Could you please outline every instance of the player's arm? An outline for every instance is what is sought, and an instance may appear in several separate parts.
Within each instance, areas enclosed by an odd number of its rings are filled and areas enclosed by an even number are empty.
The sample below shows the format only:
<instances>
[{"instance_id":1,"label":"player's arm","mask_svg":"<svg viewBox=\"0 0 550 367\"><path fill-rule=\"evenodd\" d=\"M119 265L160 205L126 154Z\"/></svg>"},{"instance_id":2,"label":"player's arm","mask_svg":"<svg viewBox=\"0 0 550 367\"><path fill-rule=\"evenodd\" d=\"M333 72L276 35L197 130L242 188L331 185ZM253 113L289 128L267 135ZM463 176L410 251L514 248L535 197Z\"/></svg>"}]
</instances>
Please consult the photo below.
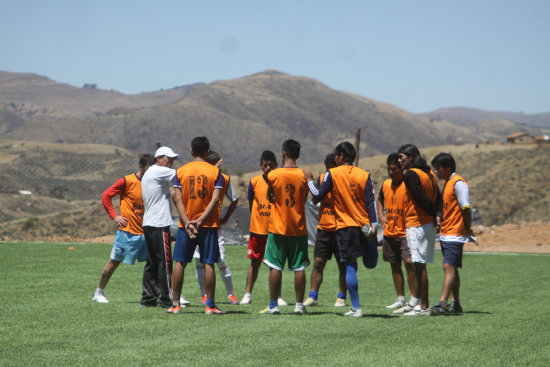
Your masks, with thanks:
<instances>
[{"instance_id":1,"label":"player's arm","mask_svg":"<svg viewBox=\"0 0 550 367\"><path fill-rule=\"evenodd\" d=\"M262 176L267 185L267 199L270 203L274 203L275 202L275 198L273 186L272 185L268 178L268 171L266 174L265 172Z\"/></svg>"},{"instance_id":2,"label":"player's arm","mask_svg":"<svg viewBox=\"0 0 550 367\"><path fill-rule=\"evenodd\" d=\"M249 205L249 211L252 212L252 210L254 199L254 190L250 180L250 182L249 183L247 196Z\"/></svg>"},{"instance_id":3,"label":"player's arm","mask_svg":"<svg viewBox=\"0 0 550 367\"><path fill-rule=\"evenodd\" d=\"M184 228L186 228L189 223L189 219L186 213L186 211L183 202L183 197L181 189L181 187L174 187L174 192L173 190L172 198L177 210L179 216L179 220L183 227Z\"/></svg>"},{"instance_id":4,"label":"player's arm","mask_svg":"<svg viewBox=\"0 0 550 367\"><path fill-rule=\"evenodd\" d=\"M468 235L472 235L471 223L472 219L470 203L469 196L469 189L467 185L462 181L457 181L455 184L454 189L457 200L462 213L464 224L467 231Z\"/></svg>"},{"instance_id":5,"label":"player's arm","mask_svg":"<svg viewBox=\"0 0 550 367\"><path fill-rule=\"evenodd\" d=\"M222 225L226 224L238 205L238 197L234 188L230 180L228 184L228 189L226 192L226 197L228 197L231 202L231 203L226 212L224 216L220 221L221 225Z\"/></svg>"},{"instance_id":6,"label":"player's arm","mask_svg":"<svg viewBox=\"0 0 550 367\"><path fill-rule=\"evenodd\" d=\"M378 211L379 217L379 222L383 230L385 228L386 218L384 204L384 199L383 188L381 187L376 203Z\"/></svg>"},{"instance_id":7,"label":"player's arm","mask_svg":"<svg viewBox=\"0 0 550 367\"><path fill-rule=\"evenodd\" d=\"M194 227L197 231L201 227L203 222L209 217L217 206L221 198L223 187L223 178L221 174L221 169L218 172L218 177L215 184L211 199L204 212L197 219L190 221L190 227Z\"/></svg>"},{"instance_id":8,"label":"player's arm","mask_svg":"<svg viewBox=\"0 0 550 367\"><path fill-rule=\"evenodd\" d=\"M425 213L431 216L435 219L436 215L436 209L433 202L427 197L421 185L421 181L417 174L414 171L410 170L404 175L404 182L407 188L410 192L413 199L420 207Z\"/></svg>"},{"instance_id":9,"label":"player's arm","mask_svg":"<svg viewBox=\"0 0 550 367\"><path fill-rule=\"evenodd\" d=\"M110 219L116 223L119 228L124 228L128 223L128 219L117 214L113 207L112 200L113 197L124 193L126 185L125 178L123 177L118 180L111 186L103 192L102 197L102 203Z\"/></svg>"},{"instance_id":10,"label":"player's arm","mask_svg":"<svg viewBox=\"0 0 550 367\"><path fill-rule=\"evenodd\" d=\"M371 225L375 231L378 223L378 218L376 208L374 189L371 177L369 174L365 187L364 196L365 194L365 205L367 213L371 222Z\"/></svg>"},{"instance_id":11,"label":"player's arm","mask_svg":"<svg viewBox=\"0 0 550 367\"><path fill-rule=\"evenodd\" d=\"M323 181L318 189L312 177L308 178L308 187L313 199L313 202L316 203L320 202L328 193L332 191L333 187L333 183L332 178L329 171L327 171L324 176Z\"/></svg>"}]
</instances>

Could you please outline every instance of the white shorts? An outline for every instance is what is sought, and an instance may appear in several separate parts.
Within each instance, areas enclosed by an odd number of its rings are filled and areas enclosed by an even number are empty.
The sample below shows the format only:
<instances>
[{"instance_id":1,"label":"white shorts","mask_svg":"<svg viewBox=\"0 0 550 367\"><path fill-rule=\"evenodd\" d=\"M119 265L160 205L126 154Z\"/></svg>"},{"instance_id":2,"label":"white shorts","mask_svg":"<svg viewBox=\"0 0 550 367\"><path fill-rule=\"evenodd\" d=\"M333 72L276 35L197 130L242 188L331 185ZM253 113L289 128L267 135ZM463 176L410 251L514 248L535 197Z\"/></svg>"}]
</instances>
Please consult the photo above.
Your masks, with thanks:
<instances>
[{"instance_id":1,"label":"white shorts","mask_svg":"<svg viewBox=\"0 0 550 367\"><path fill-rule=\"evenodd\" d=\"M433 263L434 259L435 242L436 234L436 229L432 222L424 225L416 227L406 228L406 233L407 241L411 257L411 262L416 263Z\"/></svg>"},{"instance_id":2,"label":"white shorts","mask_svg":"<svg viewBox=\"0 0 550 367\"><path fill-rule=\"evenodd\" d=\"M218 235L218 242L220 255L221 261L219 262L225 262L225 257L224 236L223 229L219 228L217 229ZM197 246L194 253L193 258L195 258L198 263L200 256Z\"/></svg>"}]
</instances>

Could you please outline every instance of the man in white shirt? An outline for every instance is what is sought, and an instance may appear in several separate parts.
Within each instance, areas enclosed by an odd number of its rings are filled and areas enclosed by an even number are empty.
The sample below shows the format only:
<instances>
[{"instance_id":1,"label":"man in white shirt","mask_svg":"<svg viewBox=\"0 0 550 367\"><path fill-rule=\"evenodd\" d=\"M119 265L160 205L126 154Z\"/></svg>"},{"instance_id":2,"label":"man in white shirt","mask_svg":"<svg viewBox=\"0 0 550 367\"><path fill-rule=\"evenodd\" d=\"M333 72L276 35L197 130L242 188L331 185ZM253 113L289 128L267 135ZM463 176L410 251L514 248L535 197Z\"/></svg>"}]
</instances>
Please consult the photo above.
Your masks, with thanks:
<instances>
[{"instance_id":1,"label":"man in white shirt","mask_svg":"<svg viewBox=\"0 0 550 367\"><path fill-rule=\"evenodd\" d=\"M172 222L171 197L170 190L176 171L170 167L178 156L170 147L159 147L155 153L156 163L147 170L143 176L141 183L143 200L145 208L143 219L143 226L145 238L147 245L147 258L143 276L142 285L143 290L140 304L144 307L170 307L172 303L171 277L172 271L172 258L169 228Z\"/></svg>"}]
</instances>

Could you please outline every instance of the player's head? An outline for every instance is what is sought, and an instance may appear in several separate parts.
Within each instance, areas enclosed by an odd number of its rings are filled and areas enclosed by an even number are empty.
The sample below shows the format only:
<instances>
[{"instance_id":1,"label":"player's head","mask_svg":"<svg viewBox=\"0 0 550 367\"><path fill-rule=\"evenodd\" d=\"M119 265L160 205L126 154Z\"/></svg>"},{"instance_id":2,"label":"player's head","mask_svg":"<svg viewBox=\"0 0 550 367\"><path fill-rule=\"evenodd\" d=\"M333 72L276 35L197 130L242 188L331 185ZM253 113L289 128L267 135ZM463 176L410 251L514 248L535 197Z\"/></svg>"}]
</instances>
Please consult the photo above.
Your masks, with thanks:
<instances>
[{"instance_id":1,"label":"player's head","mask_svg":"<svg viewBox=\"0 0 550 367\"><path fill-rule=\"evenodd\" d=\"M204 136L200 136L202 137L196 137L192 139L191 146L191 154L195 157L202 157L206 159L210 146L210 144L208 138Z\"/></svg>"},{"instance_id":2,"label":"player's head","mask_svg":"<svg viewBox=\"0 0 550 367\"><path fill-rule=\"evenodd\" d=\"M140 157L139 161L139 165L140 169L144 168L144 171L148 169L151 166L156 163L156 161L155 157L151 154L142 154Z\"/></svg>"},{"instance_id":3,"label":"player's head","mask_svg":"<svg viewBox=\"0 0 550 367\"><path fill-rule=\"evenodd\" d=\"M427 167L429 172L429 166L428 168L426 161L421 157L420 152L416 146L412 144L405 144L399 148L398 152L398 156L399 162L403 169L416 168L425 168Z\"/></svg>"},{"instance_id":4,"label":"player's head","mask_svg":"<svg viewBox=\"0 0 550 367\"><path fill-rule=\"evenodd\" d=\"M206 161L211 164L214 165L220 161L221 157L216 151L212 150L210 150L207 157Z\"/></svg>"},{"instance_id":5,"label":"player's head","mask_svg":"<svg viewBox=\"0 0 550 367\"><path fill-rule=\"evenodd\" d=\"M292 139L289 139L282 143L282 151L286 157L295 161L299 158L301 146L299 142Z\"/></svg>"},{"instance_id":6,"label":"player's head","mask_svg":"<svg viewBox=\"0 0 550 367\"><path fill-rule=\"evenodd\" d=\"M448 179L456 170L456 163L453 157L448 153L439 153L432 159L431 163L437 175L440 179Z\"/></svg>"},{"instance_id":7,"label":"player's head","mask_svg":"<svg viewBox=\"0 0 550 367\"><path fill-rule=\"evenodd\" d=\"M356 152L355 148L351 143L347 142L342 142L335 147L334 151L335 157L337 164L342 164L346 163L349 164L353 164L356 156Z\"/></svg>"},{"instance_id":8,"label":"player's head","mask_svg":"<svg viewBox=\"0 0 550 367\"><path fill-rule=\"evenodd\" d=\"M272 151L268 150L264 150L261 155L260 164L260 168L262 169L263 173L267 173L272 170L276 168L277 168L277 160L275 155Z\"/></svg>"},{"instance_id":9,"label":"player's head","mask_svg":"<svg viewBox=\"0 0 550 367\"><path fill-rule=\"evenodd\" d=\"M157 149L155 153L156 164L160 166L163 166L171 168L175 159L177 159L178 155L171 148L164 146L162 146Z\"/></svg>"},{"instance_id":10,"label":"player's head","mask_svg":"<svg viewBox=\"0 0 550 367\"><path fill-rule=\"evenodd\" d=\"M398 153L394 152L393 152L388 155L387 160L387 171L390 178L395 182L402 181L403 179L403 170L398 160Z\"/></svg>"},{"instance_id":11,"label":"player's head","mask_svg":"<svg viewBox=\"0 0 550 367\"><path fill-rule=\"evenodd\" d=\"M326 170L327 169L328 171L328 169L336 167L337 165L335 161L336 156L335 153L331 153L327 155L324 162Z\"/></svg>"}]
</instances>

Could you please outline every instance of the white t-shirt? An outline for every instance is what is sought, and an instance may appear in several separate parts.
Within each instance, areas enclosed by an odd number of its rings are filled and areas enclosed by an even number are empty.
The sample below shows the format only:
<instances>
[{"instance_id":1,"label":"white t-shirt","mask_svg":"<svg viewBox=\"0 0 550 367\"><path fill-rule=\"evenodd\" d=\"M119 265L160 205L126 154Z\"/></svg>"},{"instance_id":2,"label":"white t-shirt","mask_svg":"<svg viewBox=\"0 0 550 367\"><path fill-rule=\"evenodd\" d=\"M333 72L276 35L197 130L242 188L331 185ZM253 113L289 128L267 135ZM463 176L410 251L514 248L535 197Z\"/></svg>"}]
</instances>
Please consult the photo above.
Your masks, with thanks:
<instances>
[{"instance_id":1,"label":"white t-shirt","mask_svg":"<svg viewBox=\"0 0 550 367\"><path fill-rule=\"evenodd\" d=\"M176 172L175 170L167 167L159 166L155 164L148 169L143 176L141 182L143 200L145 208L143 219L143 226L160 227L166 227L171 225L172 221L172 214L170 188Z\"/></svg>"}]
</instances>

